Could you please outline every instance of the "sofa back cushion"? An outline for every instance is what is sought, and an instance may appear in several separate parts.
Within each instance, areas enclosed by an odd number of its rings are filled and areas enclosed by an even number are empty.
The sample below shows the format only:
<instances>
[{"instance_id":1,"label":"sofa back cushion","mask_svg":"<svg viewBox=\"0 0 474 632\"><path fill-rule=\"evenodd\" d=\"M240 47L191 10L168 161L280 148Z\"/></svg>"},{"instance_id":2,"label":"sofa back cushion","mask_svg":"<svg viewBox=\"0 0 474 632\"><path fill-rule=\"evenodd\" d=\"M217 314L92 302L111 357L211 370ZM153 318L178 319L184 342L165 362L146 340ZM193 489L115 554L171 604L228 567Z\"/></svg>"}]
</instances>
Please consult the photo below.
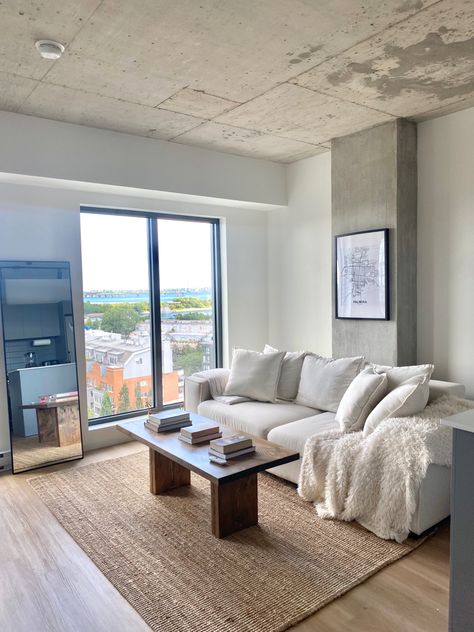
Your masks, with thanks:
<instances>
[{"instance_id":1,"label":"sofa back cushion","mask_svg":"<svg viewBox=\"0 0 474 632\"><path fill-rule=\"evenodd\" d=\"M387 391L388 393L409 379L420 375L427 376L429 380L434 370L434 365L429 364L394 367L374 364L370 364L371 368L378 373L384 373L387 375L388 381Z\"/></svg>"},{"instance_id":2,"label":"sofa back cushion","mask_svg":"<svg viewBox=\"0 0 474 632\"><path fill-rule=\"evenodd\" d=\"M275 401L277 397L277 388L285 352L263 353L241 349L234 349L232 363L229 378L224 392L224 396L237 396L246 397L256 401L271 402Z\"/></svg>"},{"instance_id":3,"label":"sofa back cushion","mask_svg":"<svg viewBox=\"0 0 474 632\"><path fill-rule=\"evenodd\" d=\"M355 357L334 359L326 358L313 354L307 354L304 359L298 391L295 403L326 411L336 412L343 396L352 381L360 371L365 359L361 356Z\"/></svg>"},{"instance_id":4,"label":"sofa back cushion","mask_svg":"<svg viewBox=\"0 0 474 632\"><path fill-rule=\"evenodd\" d=\"M374 408L382 399L386 395L388 382L386 373L377 373L371 368L366 368L358 375L353 380L344 394L337 410L336 419L342 432L352 432L362 430L368 416Z\"/></svg>"},{"instance_id":5,"label":"sofa back cushion","mask_svg":"<svg viewBox=\"0 0 474 632\"><path fill-rule=\"evenodd\" d=\"M420 374L412 377L403 382L388 393L372 411L367 418L364 428L364 437L372 433L381 422L390 417L406 417L421 412L426 406L429 396L429 375Z\"/></svg>"},{"instance_id":6,"label":"sofa back cushion","mask_svg":"<svg viewBox=\"0 0 474 632\"><path fill-rule=\"evenodd\" d=\"M301 375L302 366L306 352L303 351L299 352L286 352L283 359L280 376L277 389L277 397L283 400L290 401L296 398ZM264 353L274 353L279 351L267 344L264 349Z\"/></svg>"}]
</instances>

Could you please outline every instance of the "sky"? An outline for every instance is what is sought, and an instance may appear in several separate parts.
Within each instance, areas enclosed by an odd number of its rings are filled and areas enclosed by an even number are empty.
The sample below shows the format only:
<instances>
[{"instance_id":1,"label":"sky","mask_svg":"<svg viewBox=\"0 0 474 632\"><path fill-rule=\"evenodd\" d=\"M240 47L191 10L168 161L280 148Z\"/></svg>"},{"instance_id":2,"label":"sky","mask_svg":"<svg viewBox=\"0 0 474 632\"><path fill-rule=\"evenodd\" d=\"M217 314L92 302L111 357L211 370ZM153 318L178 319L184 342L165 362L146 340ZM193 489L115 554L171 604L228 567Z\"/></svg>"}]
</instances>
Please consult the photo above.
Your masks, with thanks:
<instances>
[{"instance_id":1,"label":"sky","mask_svg":"<svg viewBox=\"0 0 474 632\"><path fill-rule=\"evenodd\" d=\"M142 289L149 289L147 241L147 222L146 218L83 213L81 217L81 236L84 291ZM212 283L211 228L207 223L159 219L158 224L160 260L160 289L177 288L211 287Z\"/></svg>"}]
</instances>

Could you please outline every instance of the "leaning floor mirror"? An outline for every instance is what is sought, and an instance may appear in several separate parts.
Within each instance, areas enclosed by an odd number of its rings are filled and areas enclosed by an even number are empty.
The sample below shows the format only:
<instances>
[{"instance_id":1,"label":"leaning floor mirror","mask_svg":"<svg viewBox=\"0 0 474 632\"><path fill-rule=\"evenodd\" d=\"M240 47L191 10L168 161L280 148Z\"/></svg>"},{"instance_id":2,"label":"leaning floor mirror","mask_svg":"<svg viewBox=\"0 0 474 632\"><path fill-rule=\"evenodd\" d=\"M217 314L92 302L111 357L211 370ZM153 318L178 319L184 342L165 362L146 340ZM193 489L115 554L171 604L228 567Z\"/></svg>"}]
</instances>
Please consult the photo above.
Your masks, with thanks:
<instances>
[{"instance_id":1,"label":"leaning floor mirror","mask_svg":"<svg viewBox=\"0 0 474 632\"><path fill-rule=\"evenodd\" d=\"M82 458L83 452L78 396L78 386L70 272L69 262L38 262L0 261L0 292L5 372L7 387L8 409L11 443L13 474L59 462Z\"/></svg>"}]
</instances>

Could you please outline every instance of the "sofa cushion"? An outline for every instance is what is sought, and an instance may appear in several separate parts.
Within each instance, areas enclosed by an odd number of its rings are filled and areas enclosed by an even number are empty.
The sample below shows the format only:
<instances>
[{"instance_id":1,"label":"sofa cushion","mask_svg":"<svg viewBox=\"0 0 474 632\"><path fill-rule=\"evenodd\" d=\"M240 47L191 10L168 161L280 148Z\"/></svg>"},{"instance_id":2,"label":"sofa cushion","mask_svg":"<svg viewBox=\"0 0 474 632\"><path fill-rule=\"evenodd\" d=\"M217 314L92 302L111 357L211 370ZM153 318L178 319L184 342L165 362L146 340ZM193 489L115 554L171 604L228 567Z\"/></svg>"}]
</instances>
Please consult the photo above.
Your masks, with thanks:
<instances>
[{"instance_id":1,"label":"sofa cushion","mask_svg":"<svg viewBox=\"0 0 474 632\"><path fill-rule=\"evenodd\" d=\"M265 438L271 429L283 424L314 415L319 412L312 408L297 405L284 402L269 403L257 402L248 402L231 406L212 400L208 400L201 403L198 408L198 414L233 428L238 431L244 432Z\"/></svg>"},{"instance_id":2,"label":"sofa cushion","mask_svg":"<svg viewBox=\"0 0 474 632\"><path fill-rule=\"evenodd\" d=\"M306 352L301 351L297 352L286 352L282 364L280 376L278 384L277 393L278 398L283 400L290 401L294 400L297 394L301 373L303 363ZM279 351L269 345L265 345L264 353L273 353Z\"/></svg>"},{"instance_id":3,"label":"sofa cushion","mask_svg":"<svg viewBox=\"0 0 474 632\"><path fill-rule=\"evenodd\" d=\"M364 428L364 436L367 436L373 432L382 421L388 418L406 417L421 412L426 406L429 396L429 375L416 375L408 379L388 393L368 416Z\"/></svg>"},{"instance_id":4,"label":"sofa cushion","mask_svg":"<svg viewBox=\"0 0 474 632\"><path fill-rule=\"evenodd\" d=\"M376 373L387 373L388 383L387 391L388 393L409 379L420 375L427 376L429 381L434 369L434 365L430 364L416 365L395 367L382 365L372 364L371 366Z\"/></svg>"},{"instance_id":5,"label":"sofa cushion","mask_svg":"<svg viewBox=\"0 0 474 632\"><path fill-rule=\"evenodd\" d=\"M351 432L358 431L362 429L369 414L385 395L387 390L387 377L385 373L375 373L372 368L367 368L354 378L342 398L336 414L336 420L343 432Z\"/></svg>"},{"instance_id":6,"label":"sofa cushion","mask_svg":"<svg viewBox=\"0 0 474 632\"><path fill-rule=\"evenodd\" d=\"M304 359L296 402L298 404L315 408L326 411L336 412L342 397L352 381L360 371L364 362L364 357L355 357L334 359L326 358L313 354L308 354Z\"/></svg>"},{"instance_id":7,"label":"sofa cushion","mask_svg":"<svg viewBox=\"0 0 474 632\"><path fill-rule=\"evenodd\" d=\"M275 402L277 395L277 390L282 364L285 352L266 353L242 349L234 349L232 363L229 378L223 394L227 396L240 396L263 402Z\"/></svg>"},{"instance_id":8,"label":"sofa cushion","mask_svg":"<svg viewBox=\"0 0 474 632\"><path fill-rule=\"evenodd\" d=\"M268 440L293 450L297 451L302 455L305 443L308 438L316 434L327 432L331 430L338 430L339 426L335 419L335 414L331 412L326 412L302 419L273 428L268 434Z\"/></svg>"}]
</instances>

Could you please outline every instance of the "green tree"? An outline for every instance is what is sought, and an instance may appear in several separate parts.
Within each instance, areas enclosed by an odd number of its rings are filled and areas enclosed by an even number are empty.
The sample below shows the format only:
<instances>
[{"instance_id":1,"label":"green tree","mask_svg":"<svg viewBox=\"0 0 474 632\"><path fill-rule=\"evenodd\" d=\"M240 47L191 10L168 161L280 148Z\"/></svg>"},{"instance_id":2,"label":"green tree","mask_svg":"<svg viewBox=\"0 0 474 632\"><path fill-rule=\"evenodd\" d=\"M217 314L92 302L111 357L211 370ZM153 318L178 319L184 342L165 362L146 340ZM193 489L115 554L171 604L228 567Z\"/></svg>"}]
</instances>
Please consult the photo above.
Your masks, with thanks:
<instances>
[{"instance_id":1,"label":"green tree","mask_svg":"<svg viewBox=\"0 0 474 632\"><path fill-rule=\"evenodd\" d=\"M118 412L128 412L131 408L129 392L128 386L124 383L121 388L119 394L119 401Z\"/></svg>"},{"instance_id":2,"label":"green tree","mask_svg":"<svg viewBox=\"0 0 474 632\"><path fill-rule=\"evenodd\" d=\"M202 370L203 356L203 352L200 345L185 344L177 348L173 348L173 367L176 369L182 369L185 375L187 376Z\"/></svg>"},{"instance_id":3,"label":"green tree","mask_svg":"<svg viewBox=\"0 0 474 632\"><path fill-rule=\"evenodd\" d=\"M167 304L170 310L175 311L190 309L195 308L199 309L212 307L212 299L202 299L194 297L178 297Z\"/></svg>"},{"instance_id":4,"label":"green tree","mask_svg":"<svg viewBox=\"0 0 474 632\"><path fill-rule=\"evenodd\" d=\"M209 321L211 320L211 316L207 314L199 312L186 312L184 313L179 313L175 315L175 319L178 320L196 320Z\"/></svg>"},{"instance_id":5,"label":"green tree","mask_svg":"<svg viewBox=\"0 0 474 632\"><path fill-rule=\"evenodd\" d=\"M135 388L135 408L138 410L144 408L141 389L139 382L137 382Z\"/></svg>"},{"instance_id":6,"label":"green tree","mask_svg":"<svg viewBox=\"0 0 474 632\"><path fill-rule=\"evenodd\" d=\"M102 398L101 408L100 412L100 416L109 416L113 414L113 403L111 398L108 392L106 391L105 391Z\"/></svg>"},{"instance_id":7,"label":"green tree","mask_svg":"<svg viewBox=\"0 0 474 632\"><path fill-rule=\"evenodd\" d=\"M136 326L141 319L139 314L133 307L126 305L114 305L109 307L104 313L101 324L101 329L110 332L118 333L125 337L127 337L135 330Z\"/></svg>"}]
</instances>

